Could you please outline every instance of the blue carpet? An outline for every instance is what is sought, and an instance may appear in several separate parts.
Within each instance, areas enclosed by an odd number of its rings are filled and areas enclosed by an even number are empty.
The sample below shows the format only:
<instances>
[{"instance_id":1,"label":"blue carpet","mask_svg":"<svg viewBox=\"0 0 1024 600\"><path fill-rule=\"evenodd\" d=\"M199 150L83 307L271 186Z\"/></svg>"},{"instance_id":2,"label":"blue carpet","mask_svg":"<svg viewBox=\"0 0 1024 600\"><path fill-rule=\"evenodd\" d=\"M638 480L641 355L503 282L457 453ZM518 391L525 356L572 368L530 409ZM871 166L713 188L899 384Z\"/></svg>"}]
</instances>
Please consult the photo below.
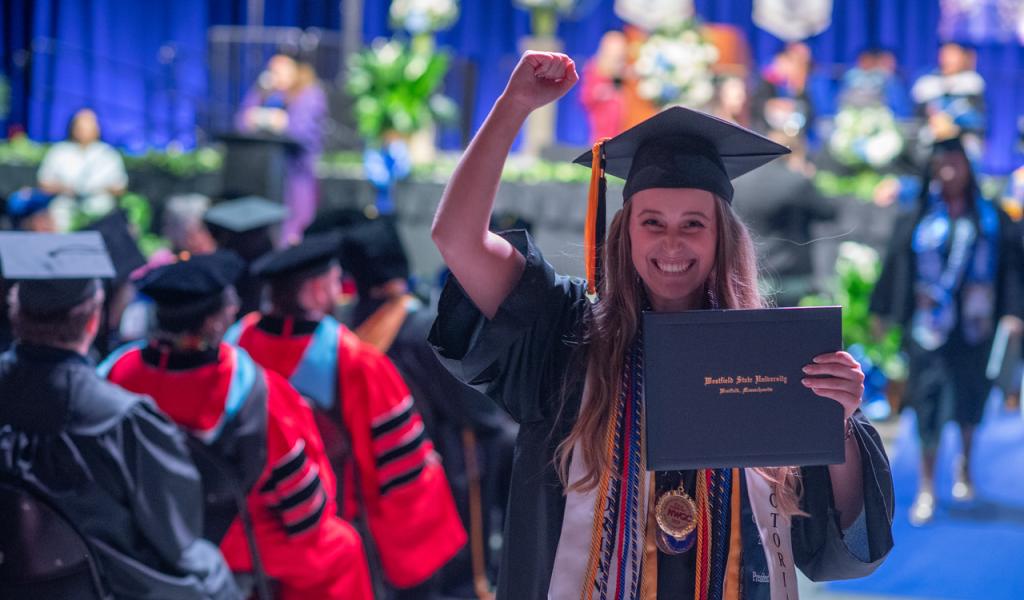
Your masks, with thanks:
<instances>
[{"instance_id":1,"label":"blue carpet","mask_svg":"<svg viewBox=\"0 0 1024 600\"><path fill-rule=\"evenodd\" d=\"M908 410L901 418L898 442L891 458L896 492L896 511L893 531L895 546L887 560L875 573L865 579L831 583L828 588L836 592L880 594L921 598L979 600L1024 600L1024 423L1019 412L1009 413L1001 408L999 395L994 393L987 408L985 417L976 434L974 465L977 499L969 503L955 503L951 496L953 458L960 452L959 432L951 424L943 432L936 477L937 509L934 522L919 528L909 525L908 512L917 487L919 454L913 412Z\"/></svg>"}]
</instances>

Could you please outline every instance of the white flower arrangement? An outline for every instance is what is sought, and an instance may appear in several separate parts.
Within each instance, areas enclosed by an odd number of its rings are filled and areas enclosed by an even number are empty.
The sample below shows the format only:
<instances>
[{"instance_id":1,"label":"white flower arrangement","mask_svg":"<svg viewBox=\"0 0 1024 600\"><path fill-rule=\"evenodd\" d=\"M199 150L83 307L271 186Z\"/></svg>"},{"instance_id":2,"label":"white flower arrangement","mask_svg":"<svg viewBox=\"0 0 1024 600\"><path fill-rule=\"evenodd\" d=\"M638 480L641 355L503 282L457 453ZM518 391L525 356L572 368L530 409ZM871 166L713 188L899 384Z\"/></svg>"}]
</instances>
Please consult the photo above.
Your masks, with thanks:
<instances>
[{"instance_id":1,"label":"white flower arrangement","mask_svg":"<svg viewBox=\"0 0 1024 600\"><path fill-rule=\"evenodd\" d=\"M457 19L459 15L459 6L457 0L393 0L390 6L389 17L392 27L402 29L413 35L442 31L450 27Z\"/></svg>"},{"instance_id":2,"label":"white flower arrangement","mask_svg":"<svg viewBox=\"0 0 1024 600\"><path fill-rule=\"evenodd\" d=\"M615 0L614 9L615 14L624 21L649 32L665 30L674 30L684 26L694 15L693 0Z\"/></svg>"},{"instance_id":3,"label":"white flower arrangement","mask_svg":"<svg viewBox=\"0 0 1024 600\"><path fill-rule=\"evenodd\" d=\"M640 46L634 67L637 78L637 91L640 96L660 106L679 104L691 107L702 107L712 99L714 92L712 66L718 58L717 48L706 40L695 27L689 26L676 33L654 33Z\"/></svg>"},{"instance_id":4,"label":"white flower arrangement","mask_svg":"<svg viewBox=\"0 0 1024 600\"><path fill-rule=\"evenodd\" d=\"M897 125L892 111L888 107L877 105L868 106L849 106L841 110L835 117L835 129L829 140L829 147L836 159L849 166L868 166L876 169L887 166L903 151L905 140Z\"/></svg>"},{"instance_id":5,"label":"white flower arrangement","mask_svg":"<svg viewBox=\"0 0 1024 600\"><path fill-rule=\"evenodd\" d=\"M873 283L877 280L880 268L880 258L878 252L871 247L860 243L847 241L840 243L838 248L837 265L837 271L846 272L851 271L856 272L863 281Z\"/></svg>"},{"instance_id":6,"label":"white flower arrangement","mask_svg":"<svg viewBox=\"0 0 1024 600\"><path fill-rule=\"evenodd\" d=\"M563 15L569 15L575 10L578 0L513 0L513 3L516 7L530 11L537 10L553 10Z\"/></svg>"}]
</instances>

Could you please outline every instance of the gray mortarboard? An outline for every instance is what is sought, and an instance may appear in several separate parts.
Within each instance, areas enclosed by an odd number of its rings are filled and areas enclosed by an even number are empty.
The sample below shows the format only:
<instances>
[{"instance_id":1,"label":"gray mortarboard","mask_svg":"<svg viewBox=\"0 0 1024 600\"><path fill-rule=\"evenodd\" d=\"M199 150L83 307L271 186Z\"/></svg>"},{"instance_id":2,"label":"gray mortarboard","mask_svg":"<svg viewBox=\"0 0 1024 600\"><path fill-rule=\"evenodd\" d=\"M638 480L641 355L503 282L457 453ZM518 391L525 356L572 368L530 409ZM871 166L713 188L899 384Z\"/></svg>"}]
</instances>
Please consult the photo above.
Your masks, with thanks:
<instances>
[{"instance_id":1,"label":"gray mortarboard","mask_svg":"<svg viewBox=\"0 0 1024 600\"><path fill-rule=\"evenodd\" d=\"M609 139L597 142L593 149L576 158L574 162L592 168L591 182L585 236L588 293L595 294L598 285L600 248L603 244L605 223L605 175L610 174L626 180L623 195L625 203L637 192L653 188L695 188L709 191L728 203L732 202L733 190L731 180L789 152L788 148L745 128L702 112L682 107L672 107Z\"/></svg>"},{"instance_id":2,"label":"gray mortarboard","mask_svg":"<svg viewBox=\"0 0 1024 600\"><path fill-rule=\"evenodd\" d=\"M250 261L261 256L273 248L275 241L271 231L272 227L282 222L287 217L287 209L282 205L260 197L251 196L217 203L209 209L202 218L220 247L235 251L245 260Z\"/></svg>"},{"instance_id":3,"label":"gray mortarboard","mask_svg":"<svg viewBox=\"0 0 1024 600\"><path fill-rule=\"evenodd\" d=\"M204 214L204 221L219 248L235 251L248 264L273 250L278 240L277 225L283 221L287 215L287 209L282 205L260 197L248 196L215 204ZM244 314L260 309L261 285L257 278L245 273L235 285L241 300L241 312Z\"/></svg>"},{"instance_id":4,"label":"gray mortarboard","mask_svg":"<svg viewBox=\"0 0 1024 600\"><path fill-rule=\"evenodd\" d=\"M139 249L138 245L130 229L130 224L123 210L115 210L102 218L86 226L83 230L98 231L102 236L116 271L113 282L115 287L127 281L131 273L140 267L146 264L146 258Z\"/></svg>"},{"instance_id":5,"label":"gray mortarboard","mask_svg":"<svg viewBox=\"0 0 1024 600\"><path fill-rule=\"evenodd\" d=\"M94 295L100 286L99 279L114 278L115 270L102 238L98 232L84 232L65 234L18 232L0 232L0 264L4 279L18 283L18 302L23 312L40 317L55 316L67 311Z\"/></svg>"},{"instance_id":6,"label":"gray mortarboard","mask_svg":"<svg viewBox=\"0 0 1024 600\"><path fill-rule=\"evenodd\" d=\"M268 227L282 222L287 215L287 209L282 205L260 197L250 196L218 203L208 209L204 216L204 220L207 224L222 228L235 233L245 233L259 228Z\"/></svg>"},{"instance_id":7,"label":"gray mortarboard","mask_svg":"<svg viewBox=\"0 0 1024 600\"><path fill-rule=\"evenodd\" d=\"M337 258L341 244L341 235L337 232L328 232L320 234L307 235L301 243L266 254L251 265L251 273L265 280L276 280L284 278L302 278L316 276L326 271Z\"/></svg>"}]
</instances>

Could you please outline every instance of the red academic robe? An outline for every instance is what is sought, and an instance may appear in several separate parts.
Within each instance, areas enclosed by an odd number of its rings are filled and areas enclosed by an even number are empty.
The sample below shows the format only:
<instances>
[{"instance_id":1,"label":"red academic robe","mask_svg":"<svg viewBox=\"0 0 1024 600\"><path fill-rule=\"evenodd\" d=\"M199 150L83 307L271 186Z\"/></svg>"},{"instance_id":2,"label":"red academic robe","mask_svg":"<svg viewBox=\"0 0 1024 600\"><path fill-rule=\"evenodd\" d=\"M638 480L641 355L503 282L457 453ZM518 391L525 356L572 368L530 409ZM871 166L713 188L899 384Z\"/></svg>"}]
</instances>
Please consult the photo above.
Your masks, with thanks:
<instances>
[{"instance_id":1,"label":"red academic robe","mask_svg":"<svg viewBox=\"0 0 1024 600\"><path fill-rule=\"evenodd\" d=\"M342 515L349 520L364 514L387 581L397 588L417 586L431 577L455 555L467 539L438 456L403 380L389 359L331 317L295 330L293 320L277 320L282 326L276 329L260 322L260 314L253 313L242 319L228 334L260 364L288 378L308 402L343 428L349 447L342 474Z\"/></svg>"},{"instance_id":2,"label":"red academic robe","mask_svg":"<svg viewBox=\"0 0 1024 600\"><path fill-rule=\"evenodd\" d=\"M240 402L238 386L261 387L265 392L257 401L265 399L265 430L266 460L247 495L257 546L265 572L281 586L277 598L292 600L339 599L371 600L373 596L360 538L352 526L336 516L335 480L309 407L287 381L275 373L258 367L244 351L222 343L215 362L175 370L144 360L141 344L122 348L100 367L100 372L125 389L150 396L171 419L210 445L222 434L230 435L229 422L249 418L242 403L254 401L252 397ZM252 572L250 554L239 518L234 519L220 545L229 567L236 572Z\"/></svg>"}]
</instances>

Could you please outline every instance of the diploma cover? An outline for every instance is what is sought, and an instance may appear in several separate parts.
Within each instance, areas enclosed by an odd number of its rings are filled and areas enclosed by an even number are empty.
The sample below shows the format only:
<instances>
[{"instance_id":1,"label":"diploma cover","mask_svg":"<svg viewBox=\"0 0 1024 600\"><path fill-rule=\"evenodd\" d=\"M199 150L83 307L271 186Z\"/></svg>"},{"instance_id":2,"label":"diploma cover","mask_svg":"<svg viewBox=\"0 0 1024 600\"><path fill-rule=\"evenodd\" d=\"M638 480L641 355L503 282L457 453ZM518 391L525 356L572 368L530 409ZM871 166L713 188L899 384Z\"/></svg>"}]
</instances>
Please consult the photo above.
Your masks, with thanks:
<instances>
[{"instance_id":1,"label":"diploma cover","mask_svg":"<svg viewBox=\"0 0 1024 600\"><path fill-rule=\"evenodd\" d=\"M643 313L647 464L648 470L675 470L705 468L820 465L841 463L845 460L843 410L838 402L818 396L801 384L802 369L815 355L842 350L840 306L744 310L703 310L675 313Z\"/></svg>"}]
</instances>

